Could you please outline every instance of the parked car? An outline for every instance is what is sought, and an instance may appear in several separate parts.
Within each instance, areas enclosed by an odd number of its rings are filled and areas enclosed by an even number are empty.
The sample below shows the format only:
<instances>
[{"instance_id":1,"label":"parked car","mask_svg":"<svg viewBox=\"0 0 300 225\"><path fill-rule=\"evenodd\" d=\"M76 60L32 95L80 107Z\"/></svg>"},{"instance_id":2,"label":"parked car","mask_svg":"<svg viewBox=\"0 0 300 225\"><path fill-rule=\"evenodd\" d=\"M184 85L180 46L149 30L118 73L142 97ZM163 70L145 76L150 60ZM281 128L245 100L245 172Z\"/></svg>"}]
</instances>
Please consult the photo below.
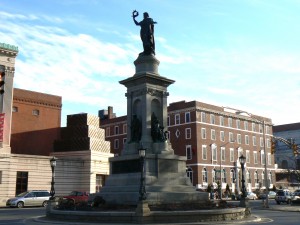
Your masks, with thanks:
<instances>
[{"instance_id":1,"label":"parked car","mask_svg":"<svg viewBox=\"0 0 300 225\"><path fill-rule=\"evenodd\" d=\"M255 200L258 198L256 194L252 192L247 192L247 194L246 199L250 199Z\"/></svg>"},{"instance_id":2,"label":"parked car","mask_svg":"<svg viewBox=\"0 0 300 225\"><path fill-rule=\"evenodd\" d=\"M276 203L279 204L282 202L289 204L291 203L292 193L288 190L278 190L276 194L275 199Z\"/></svg>"},{"instance_id":3,"label":"parked car","mask_svg":"<svg viewBox=\"0 0 300 225\"><path fill-rule=\"evenodd\" d=\"M15 207L22 208L26 206L47 206L48 201L50 197L50 193L48 191L44 190L34 190L32 191L27 191L20 194L13 198L8 199L6 203L6 206L11 207Z\"/></svg>"},{"instance_id":4,"label":"parked car","mask_svg":"<svg viewBox=\"0 0 300 225\"><path fill-rule=\"evenodd\" d=\"M292 198L291 199L291 204L300 204L300 190L296 190L293 194Z\"/></svg>"},{"instance_id":5,"label":"parked car","mask_svg":"<svg viewBox=\"0 0 300 225\"><path fill-rule=\"evenodd\" d=\"M276 194L277 193L273 191L269 191L268 195L268 199L275 199ZM266 199L266 193L263 193L259 194L258 198L261 199Z\"/></svg>"},{"instance_id":6,"label":"parked car","mask_svg":"<svg viewBox=\"0 0 300 225\"><path fill-rule=\"evenodd\" d=\"M247 199L256 200L257 199L257 195L255 193L251 192L247 192L246 200ZM240 200L241 199L241 195L240 193L237 197L237 200Z\"/></svg>"},{"instance_id":7,"label":"parked car","mask_svg":"<svg viewBox=\"0 0 300 225\"><path fill-rule=\"evenodd\" d=\"M89 196L88 192L84 191L72 191L69 195L65 196L62 197L65 199L70 199L74 200L74 203L83 202L88 202Z\"/></svg>"}]
</instances>

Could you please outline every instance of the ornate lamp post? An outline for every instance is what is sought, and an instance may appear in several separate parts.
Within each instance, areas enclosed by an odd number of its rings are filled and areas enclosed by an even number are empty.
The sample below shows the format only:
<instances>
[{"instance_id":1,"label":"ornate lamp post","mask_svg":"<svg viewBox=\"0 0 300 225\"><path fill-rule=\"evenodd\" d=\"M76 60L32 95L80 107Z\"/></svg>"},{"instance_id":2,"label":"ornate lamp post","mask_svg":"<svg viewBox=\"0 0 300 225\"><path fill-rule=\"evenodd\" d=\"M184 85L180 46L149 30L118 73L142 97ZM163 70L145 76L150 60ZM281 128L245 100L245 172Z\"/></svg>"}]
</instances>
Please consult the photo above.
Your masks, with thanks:
<instances>
[{"instance_id":1,"label":"ornate lamp post","mask_svg":"<svg viewBox=\"0 0 300 225\"><path fill-rule=\"evenodd\" d=\"M242 173L242 177L241 181L242 185L242 194L240 202L240 207L245 207L247 206L246 201L246 194L247 196L245 185L244 170L244 166L246 159L247 158L242 155L239 157L239 161L241 165Z\"/></svg>"},{"instance_id":2,"label":"ornate lamp post","mask_svg":"<svg viewBox=\"0 0 300 225\"><path fill-rule=\"evenodd\" d=\"M54 156L50 161L50 163L52 171L52 178L51 185L50 196L51 194L50 200L54 200L55 191L54 187L55 181L54 182L55 175L54 170L55 172L56 163L56 159Z\"/></svg>"},{"instance_id":3,"label":"ornate lamp post","mask_svg":"<svg viewBox=\"0 0 300 225\"><path fill-rule=\"evenodd\" d=\"M145 181L144 172L145 170L144 165L146 153L146 149L141 146L141 148L139 150L140 161L141 171L140 186L139 195L140 193L139 200L141 201L146 200L147 196L146 197Z\"/></svg>"}]
</instances>

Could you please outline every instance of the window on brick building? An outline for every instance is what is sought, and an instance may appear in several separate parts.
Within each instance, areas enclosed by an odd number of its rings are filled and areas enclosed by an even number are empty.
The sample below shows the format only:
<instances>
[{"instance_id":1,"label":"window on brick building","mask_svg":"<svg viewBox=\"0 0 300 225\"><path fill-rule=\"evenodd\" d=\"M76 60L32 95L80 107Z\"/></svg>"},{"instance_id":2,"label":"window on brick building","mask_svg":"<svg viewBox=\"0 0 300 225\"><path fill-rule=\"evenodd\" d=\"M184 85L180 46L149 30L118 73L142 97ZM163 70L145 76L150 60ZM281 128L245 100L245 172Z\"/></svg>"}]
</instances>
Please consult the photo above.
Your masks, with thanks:
<instances>
[{"instance_id":1,"label":"window on brick building","mask_svg":"<svg viewBox=\"0 0 300 225\"><path fill-rule=\"evenodd\" d=\"M186 154L187 160L191 160L192 158L192 150L191 145L187 145L186 148Z\"/></svg>"},{"instance_id":2,"label":"window on brick building","mask_svg":"<svg viewBox=\"0 0 300 225\"><path fill-rule=\"evenodd\" d=\"M248 121L244 121L244 130L249 130L248 123Z\"/></svg>"},{"instance_id":3,"label":"window on brick building","mask_svg":"<svg viewBox=\"0 0 300 225\"><path fill-rule=\"evenodd\" d=\"M267 148L270 148L271 146L271 142L269 138L266 139Z\"/></svg>"},{"instance_id":4,"label":"window on brick building","mask_svg":"<svg viewBox=\"0 0 300 225\"><path fill-rule=\"evenodd\" d=\"M270 134L270 127L266 125L265 127L266 129L266 134Z\"/></svg>"},{"instance_id":5,"label":"window on brick building","mask_svg":"<svg viewBox=\"0 0 300 225\"><path fill-rule=\"evenodd\" d=\"M250 163L250 151L248 150L246 150L246 162L249 163Z\"/></svg>"},{"instance_id":6,"label":"window on brick building","mask_svg":"<svg viewBox=\"0 0 300 225\"><path fill-rule=\"evenodd\" d=\"M268 159L267 157L268 161L268 165L271 165L271 153L268 153Z\"/></svg>"},{"instance_id":7,"label":"window on brick building","mask_svg":"<svg viewBox=\"0 0 300 225\"><path fill-rule=\"evenodd\" d=\"M253 121L252 123L252 131L255 132L256 130L256 125Z\"/></svg>"},{"instance_id":8,"label":"window on brick building","mask_svg":"<svg viewBox=\"0 0 300 225\"><path fill-rule=\"evenodd\" d=\"M180 114L176 114L175 117L175 125L181 124L180 123Z\"/></svg>"},{"instance_id":9,"label":"window on brick building","mask_svg":"<svg viewBox=\"0 0 300 225\"><path fill-rule=\"evenodd\" d=\"M114 141L114 149L119 149L119 141L120 140L116 139Z\"/></svg>"},{"instance_id":10,"label":"window on brick building","mask_svg":"<svg viewBox=\"0 0 300 225\"><path fill-rule=\"evenodd\" d=\"M245 135L245 144L248 145L249 145L249 136L247 135Z\"/></svg>"},{"instance_id":11,"label":"window on brick building","mask_svg":"<svg viewBox=\"0 0 300 225\"><path fill-rule=\"evenodd\" d=\"M230 179L231 183L235 183L235 173L233 169L231 169L230 172Z\"/></svg>"},{"instance_id":12,"label":"window on brick building","mask_svg":"<svg viewBox=\"0 0 300 225\"><path fill-rule=\"evenodd\" d=\"M240 121L241 120L236 120L236 128L239 129L241 128Z\"/></svg>"},{"instance_id":13,"label":"window on brick building","mask_svg":"<svg viewBox=\"0 0 300 225\"><path fill-rule=\"evenodd\" d=\"M228 127L232 127L233 123L233 122L232 118L228 118Z\"/></svg>"},{"instance_id":14,"label":"window on brick building","mask_svg":"<svg viewBox=\"0 0 300 225\"><path fill-rule=\"evenodd\" d=\"M119 134L119 126L115 126L114 129L114 134L117 135Z\"/></svg>"},{"instance_id":15,"label":"window on brick building","mask_svg":"<svg viewBox=\"0 0 300 225\"><path fill-rule=\"evenodd\" d=\"M206 139L206 128L201 128L201 135L202 139Z\"/></svg>"},{"instance_id":16,"label":"window on brick building","mask_svg":"<svg viewBox=\"0 0 300 225\"><path fill-rule=\"evenodd\" d=\"M261 164L264 165L265 165L265 157L264 150L261 150Z\"/></svg>"},{"instance_id":17,"label":"window on brick building","mask_svg":"<svg viewBox=\"0 0 300 225\"><path fill-rule=\"evenodd\" d=\"M187 123L191 122L190 113L191 112L186 112L185 115L185 123Z\"/></svg>"},{"instance_id":18,"label":"window on brick building","mask_svg":"<svg viewBox=\"0 0 300 225\"><path fill-rule=\"evenodd\" d=\"M220 140L223 142L225 142L225 135L224 131L220 131Z\"/></svg>"},{"instance_id":19,"label":"window on brick building","mask_svg":"<svg viewBox=\"0 0 300 225\"><path fill-rule=\"evenodd\" d=\"M170 116L168 116L167 119L167 126L170 126Z\"/></svg>"},{"instance_id":20,"label":"window on brick building","mask_svg":"<svg viewBox=\"0 0 300 225\"><path fill-rule=\"evenodd\" d=\"M208 181L207 170L208 169L204 168L202 170L202 181L205 183L209 182Z\"/></svg>"},{"instance_id":21,"label":"window on brick building","mask_svg":"<svg viewBox=\"0 0 300 225\"><path fill-rule=\"evenodd\" d=\"M214 144L212 144L211 147L212 157L212 161L217 161L217 146Z\"/></svg>"},{"instance_id":22,"label":"window on brick building","mask_svg":"<svg viewBox=\"0 0 300 225\"><path fill-rule=\"evenodd\" d=\"M234 162L234 149L232 148L230 148L230 162Z\"/></svg>"},{"instance_id":23,"label":"window on brick building","mask_svg":"<svg viewBox=\"0 0 300 225\"><path fill-rule=\"evenodd\" d=\"M264 145L263 137L260 137L260 147L263 147Z\"/></svg>"},{"instance_id":24,"label":"window on brick building","mask_svg":"<svg viewBox=\"0 0 300 225\"><path fill-rule=\"evenodd\" d=\"M222 116L219 117L220 121L220 126L224 126L225 125L224 121L224 117Z\"/></svg>"},{"instance_id":25,"label":"window on brick building","mask_svg":"<svg viewBox=\"0 0 300 225\"><path fill-rule=\"evenodd\" d=\"M127 138L123 138L123 144L125 144L127 140Z\"/></svg>"},{"instance_id":26,"label":"window on brick building","mask_svg":"<svg viewBox=\"0 0 300 225\"><path fill-rule=\"evenodd\" d=\"M214 129L211 129L211 140L216 140L216 136L215 131Z\"/></svg>"},{"instance_id":27,"label":"window on brick building","mask_svg":"<svg viewBox=\"0 0 300 225\"><path fill-rule=\"evenodd\" d=\"M206 145L202 145L202 158L203 160L207 160L207 146Z\"/></svg>"},{"instance_id":28,"label":"window on brick building","mask_svg":"<svg viewBox=\"0 0 300 225\"><path fill-rule=\"evenodd\" d=\"M191 139L191 128L186 128L185 131L185 138L187 139Z\"/></svg>"},{"instance_id":29,"label":"window on brick building","mask_svg":"<svg viewBox=\"0 0 300 225\"><path fill-rule=\"evenodd\" d=\"M253 146L256 146L256 136L253 136L252 138L253 142Z\"/></svg>"},{"instance_id":30,"label":"window on brick building","mask_svg":"<svg viewBox=\"0 0 300 225\"><path fill-rule=\"evenodd\" d=\"M251 171L247 170L246 175L246 180L248 184L251 184L251 177L250 172Z\"/></svg>"},{"instance_id":31,"label":"window on brick building","mask_svg":"<svg viewBox=\"0 0 300 225\"><path fill-rule=\"evenodd\" d=\"M262 124L259 124L259 132L262 133L263 133L263 128Z\"/></svg>"},{"instance_id":32,"label":"window on brick building","mask_svg":"<svg viewBox=\"0 0 300 225\"><path fill-rule=\"evenodd\" d=\"M206 113L205 112L201 112L201 122L206 122Z\"/></svg>"},{"instance_id":33,"label":"window on brick building","mask_svg":"<svg viewBox=\"0 0 300 225\"><path fill-rule=\"evenodd\" d=\"M229 132L229 140L231 143L235 141L234 140L233 133L231 132Z\"/></svg>"},{"instance_id":34,"label":"window on brick building","mask_svg":"<svg viewBox=\"0 0 300 225\"><path fill-rule=\"evenodd\" d=\"M258 176L258 172L256 170L254 173L254 181L257 185L259 181Z\"/></svg>"},{"instance_id":35,"label":"window on brick building","mask_svg":"<svg viewBox=\"0 0 300 225\"><path fill-rule=\"evenodd\" d=\"M241 134L237 134L237 143L240 144L242 143Z\"/></svg>"},{"instance_id":36,"label":"window on brick building","mask_svg":"<svg viewBox=\"0 0 300 225\"><path fill-rule=\"evenodd\" d=\"M257 151L255 151L254 150L253 155L254 164L258 164L258 158Z\"/></svg>"},{"instance_id":37,"label":"window on brick building","mask_svg":"<svg viewBox=\"0 0 300 225\"><path fill-rule=\"evenodd\" d=\"M37 109L36 109L32 111L32 115L36 116L40 115L40 111Z\"/></svg>"},{"instance_id":38,"label":"window on brick building","mask_svg":"<svg viewBox=\"0 0 300 225\"><path fill-rule=\"evenodd\" d=\"M215 116L216 115L212 114L210 116L210 122L211 124L215 124Z\"/></svg>"},{"instance_id":39,"label":"window on brick building","mask_svg":"<svg viewBox=\"0 0 300 225\"><path fill-rule=\"evenodd\" d=\"M225 147L221 147L221 160L224 161L225 161L225 155L226 157L225 151Z\"/></svg>"}]
</instances>

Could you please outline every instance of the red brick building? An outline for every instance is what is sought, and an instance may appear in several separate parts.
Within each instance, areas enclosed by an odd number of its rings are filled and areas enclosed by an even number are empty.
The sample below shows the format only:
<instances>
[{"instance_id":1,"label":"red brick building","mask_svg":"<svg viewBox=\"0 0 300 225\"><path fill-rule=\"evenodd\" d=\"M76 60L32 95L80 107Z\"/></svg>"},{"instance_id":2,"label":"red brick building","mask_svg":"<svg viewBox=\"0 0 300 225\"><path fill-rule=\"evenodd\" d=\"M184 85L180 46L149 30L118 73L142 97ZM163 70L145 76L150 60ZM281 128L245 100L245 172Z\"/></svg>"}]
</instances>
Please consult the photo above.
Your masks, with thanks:
<instances>
[{"instance_id":1,"label":"red brick building","mask_svg":"<svg viewBox=\"0 0 300 225\"><path fill-rule=\"evenodd\" d=\"M220 171L222 171L222 188L225 189L227 183L232 190L240 190L241 171L238 157L242 155L246 156L245 173L247 190L252 190L265 187L264 168L265 157L263 145L263 128L262 121L265 121L265 136L267 157L268 179L271 188L275 181L275 175L274 157L270 152L270 142L272 134L272 123L271 119L255 115L237 114L222 107L217 106L195 101L188 102L182 101L169 104L168 110L168 126L169 138L176 155L187 156L187 173L196 187L201 188L206 188L208 184L216 184L220 179ZM100 126L106 130L106 140L111 141L111 152L119 155L123 148L123 144L126 140L126 130L127 132L126 116L119 117L111 116L107 116L102 118ZM107 115L113 115L111 106Z\"/></svg>"},{"instance_id":2,"label":"red brick building","mask_svg":"<svg viewBox=\"0 0 300 225\"><path fill-rule=\"evenodd\" d=\"M11 153L19 154L42 155L49 155L53 150L53 141L59 138L61 119L62 98L58 96L14 88L13 98L12 117L11 142Z\"/></svg>"}]
</instances>

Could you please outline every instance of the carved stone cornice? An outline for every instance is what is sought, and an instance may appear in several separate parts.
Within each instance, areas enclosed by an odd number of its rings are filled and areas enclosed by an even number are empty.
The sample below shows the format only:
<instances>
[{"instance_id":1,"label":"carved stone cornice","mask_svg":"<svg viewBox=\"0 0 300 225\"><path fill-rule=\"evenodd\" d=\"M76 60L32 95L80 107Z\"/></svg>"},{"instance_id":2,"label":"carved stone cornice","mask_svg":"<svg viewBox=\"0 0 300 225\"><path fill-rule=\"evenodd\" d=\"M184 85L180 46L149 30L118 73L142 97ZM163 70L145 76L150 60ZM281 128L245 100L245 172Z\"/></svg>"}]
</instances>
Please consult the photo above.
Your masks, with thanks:
<instances>
[{"instance_id":1,"label":"carved stone cornice","mask_svg":"<svg viewBox=\"0 0 300 225\"><path fill-rule=\"evenodd\" d=\"M147 94L153 96L159 97L162 98L167 98L165 97L169 96L169 92L165 91L157 90L158 89L149 88L145 87L147 88L144 88L130 92L131 93L126 93L125 96L127 97L131 96L129 97L135 97L142 96Z\"/></svg>"}]
</instances>

